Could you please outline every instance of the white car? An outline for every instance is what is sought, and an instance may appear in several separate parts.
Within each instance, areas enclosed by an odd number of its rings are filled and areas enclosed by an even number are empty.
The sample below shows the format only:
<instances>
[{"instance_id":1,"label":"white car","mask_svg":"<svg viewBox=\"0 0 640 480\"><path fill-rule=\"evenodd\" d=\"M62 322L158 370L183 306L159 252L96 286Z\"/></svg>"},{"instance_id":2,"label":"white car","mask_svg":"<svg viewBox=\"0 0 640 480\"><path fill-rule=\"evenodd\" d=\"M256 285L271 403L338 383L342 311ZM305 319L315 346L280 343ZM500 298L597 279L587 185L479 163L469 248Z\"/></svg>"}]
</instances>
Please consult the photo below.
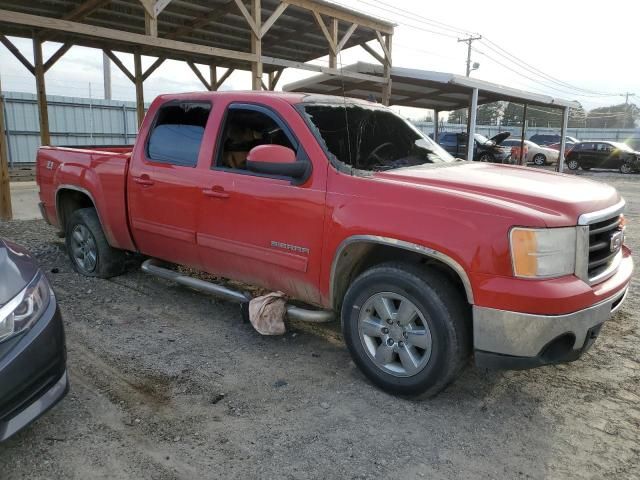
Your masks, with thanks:
<instances>
[{"instance_id":1,"label":"white car","mask_svg":"<svg viewBox=\"0 0 640 480\"><path fill-rule=\"evenodd\" d=\"M547 147L541 146L529 140L524 140L525 148L525 152L526 156L525 161L527 163L533 163L538 166L543 166L548 164L557 163L559 155L558 151ZM513 147L520 147L521 143L521 139L515 138L510 138L502 142L502 146Z\"/></svg>"}]
</instances>

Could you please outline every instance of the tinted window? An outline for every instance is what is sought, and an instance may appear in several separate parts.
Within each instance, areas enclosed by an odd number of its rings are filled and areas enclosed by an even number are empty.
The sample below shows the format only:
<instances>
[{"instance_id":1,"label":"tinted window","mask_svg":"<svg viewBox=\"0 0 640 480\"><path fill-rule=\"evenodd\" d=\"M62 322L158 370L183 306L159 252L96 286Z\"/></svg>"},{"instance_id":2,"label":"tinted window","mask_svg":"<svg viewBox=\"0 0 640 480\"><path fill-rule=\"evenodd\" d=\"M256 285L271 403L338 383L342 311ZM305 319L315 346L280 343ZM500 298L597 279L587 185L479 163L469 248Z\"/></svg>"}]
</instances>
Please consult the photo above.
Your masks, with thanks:
<instances>
[{"instance_id":1,"label":"tinted window","mask_svg":"<svg viewBox=\"0 0 640 480\"><path fill-rule=\"evenodd\" d=\"M162 107L159 111L147 145L147 154L150 159L157 162L168 163L176 165L194 167L197 163L199 152L211 106L206 103L174 103Z\"/></svg>"},{"instance_id":2,"label":"tinted window","mask_svg":"<svg viewBox=\"0 0 640 480\"><path fill-rule=\"evenodd\" d=\"M246 159L250 150L257 146L267 144L274 144L287 147L296 150L283 123L277 121L275 115L264 111L260 108L246 108L232 106L228 111L221 141L216 165L220 167L246 170Z\"/></svg>"}]
</instances>

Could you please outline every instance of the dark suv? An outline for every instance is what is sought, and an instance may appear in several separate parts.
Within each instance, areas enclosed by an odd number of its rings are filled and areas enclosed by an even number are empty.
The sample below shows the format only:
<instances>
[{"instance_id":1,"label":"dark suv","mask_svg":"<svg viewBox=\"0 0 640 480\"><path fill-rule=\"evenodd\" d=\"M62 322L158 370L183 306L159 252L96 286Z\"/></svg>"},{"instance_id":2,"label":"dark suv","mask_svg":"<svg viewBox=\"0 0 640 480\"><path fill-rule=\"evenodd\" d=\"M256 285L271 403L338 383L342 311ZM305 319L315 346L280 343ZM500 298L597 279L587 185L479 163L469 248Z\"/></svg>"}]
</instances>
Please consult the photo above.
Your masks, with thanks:
<instances>
[{"instance_id":1,"label":"dark suv","mask_svg":"<svg viewBox=\"0 0 640 480\"><path fill-rule=\"evenodd\" d=\"M566 155L566 162L568 169L575 170L580 167L584 170L590 170L591 168L616 169L625 174L640 171L640 152L635 151L629 146L624 143L603 141L588 141L577 143L571 151Z\"/></svg>"},{"instance_id":2,"label":"dark suv","mask_svg":"<svg viewBox=\"0 0 640 480\"><path fill-rule=\"evenodd\" d=\"M502 142L511 135L509 132L503 132L489 139L482 135L477 133L474 135L475 141L473 160L477 161L499 163L511 163L512 159L511 148L499 146ZM454 156L460 158L467 158L467 133L462 133L444 132L439 135L438 142L445 150Z\"/></svg>"},{"instance_id":3,"label":"dark suv","mask_svg":"<svg viewBox=\"0 0 640 480\"><path fill-rule=\"evenodd\" d=\"M52 407L67 393L69 387L66 368L66 354L62 321L53 292L46 278L29 254L21 247L0 239L0 442L7 439L33 421Z\"/></svg>"}]
</instances>

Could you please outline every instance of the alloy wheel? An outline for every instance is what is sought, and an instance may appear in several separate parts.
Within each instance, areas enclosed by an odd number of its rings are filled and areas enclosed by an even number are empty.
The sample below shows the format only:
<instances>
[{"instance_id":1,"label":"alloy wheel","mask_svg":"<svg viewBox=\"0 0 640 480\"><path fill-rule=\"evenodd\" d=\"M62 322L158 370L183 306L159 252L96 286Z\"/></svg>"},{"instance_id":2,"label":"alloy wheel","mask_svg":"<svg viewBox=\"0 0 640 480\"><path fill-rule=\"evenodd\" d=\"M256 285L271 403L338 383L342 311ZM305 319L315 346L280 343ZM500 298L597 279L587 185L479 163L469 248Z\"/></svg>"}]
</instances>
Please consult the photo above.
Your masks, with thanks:
<instances>
[{"instance_id":1,"label":"alloy wheel","mask_svg":"<svg viewBox=\"0 0 640 480\"><path fill-rule=\"evenodd\" d=\"M95 240L92 234L88 228L82 224L78 224L72 229L71 246L74 260L81 269L86 272L93 272L97 265L97 248Z\"/></svg>"},{"instance_id":2,"label":"alloy wheel","mask_svg":"<svg viewBox=\"0 0 640 480\"><path fill-rule=\"evenodd\" d=\"M382 292L373 295L365 302L360 311L358 322L358 329L361 342L367 354L376 366L385 372L398 377L407 377L415 375L424 369L430 360L432 349L432 335L425 317L414 303L402 295L390 292Z\"/></svg>"}]
</instances>

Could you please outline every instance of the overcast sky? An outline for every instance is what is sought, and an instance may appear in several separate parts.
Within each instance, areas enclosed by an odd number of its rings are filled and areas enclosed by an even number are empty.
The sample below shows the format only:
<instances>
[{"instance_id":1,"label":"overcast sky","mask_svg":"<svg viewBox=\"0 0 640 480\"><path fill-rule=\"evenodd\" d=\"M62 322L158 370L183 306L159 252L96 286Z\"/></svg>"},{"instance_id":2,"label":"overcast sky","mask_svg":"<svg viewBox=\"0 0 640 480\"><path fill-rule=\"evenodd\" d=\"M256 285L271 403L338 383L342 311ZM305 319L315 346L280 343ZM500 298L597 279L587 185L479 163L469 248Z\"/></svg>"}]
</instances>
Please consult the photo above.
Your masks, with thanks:
<instances>
[{"instance_id":1,"label":"overcast sky","mask_svg":"<svg viewBox=\"0 0 640 480\"><path fill-rule=\"evenodd\" d=\"M439 30L424 22L422 17L482 35L494 43L476 42L472 59L481 65L471 76L497 83L579 101L588 108L624 102L624 97L594 96L537 76L496 53L497 45L548 75L581 89L607 93L632 92L638 94L634 101L640 105L640 60L638 55L640 11L640 2L633 0L611 0L603 3L571 1L541 0L533 2L458 0L454 1L428 2L421 0L384 0L344 0L341 4L397 22L393 51L394 65L465 74L466 45L457 42L458 31L440 30L449 36L435 34L424 30ZM47 73L48 94L103 98L102 75L102 53L97 50L74 47ZM202 90L202 85L184 63L167 61L145 83L145 100L150 101L156 95L163 92ZM3 90L35 92L34 79L4 46L0 46L0 72ZM113 98L123 100L134 100L134 85L113 66ZM249 74L235 72L226 83L225 88L250 89ZM373 61L360 47L343 52L341 60L344 65L360 60ZM308 76L310 72L284 71L280 85ZM16 43L28 58L32 58L31 41L16 39ZM45 44L45 57L55 50L56 44ZM132 56L120 55L125 64L132 67ZM149 65L154 59L146 58L144 64Z\"/></svg>"}]
</instances>

